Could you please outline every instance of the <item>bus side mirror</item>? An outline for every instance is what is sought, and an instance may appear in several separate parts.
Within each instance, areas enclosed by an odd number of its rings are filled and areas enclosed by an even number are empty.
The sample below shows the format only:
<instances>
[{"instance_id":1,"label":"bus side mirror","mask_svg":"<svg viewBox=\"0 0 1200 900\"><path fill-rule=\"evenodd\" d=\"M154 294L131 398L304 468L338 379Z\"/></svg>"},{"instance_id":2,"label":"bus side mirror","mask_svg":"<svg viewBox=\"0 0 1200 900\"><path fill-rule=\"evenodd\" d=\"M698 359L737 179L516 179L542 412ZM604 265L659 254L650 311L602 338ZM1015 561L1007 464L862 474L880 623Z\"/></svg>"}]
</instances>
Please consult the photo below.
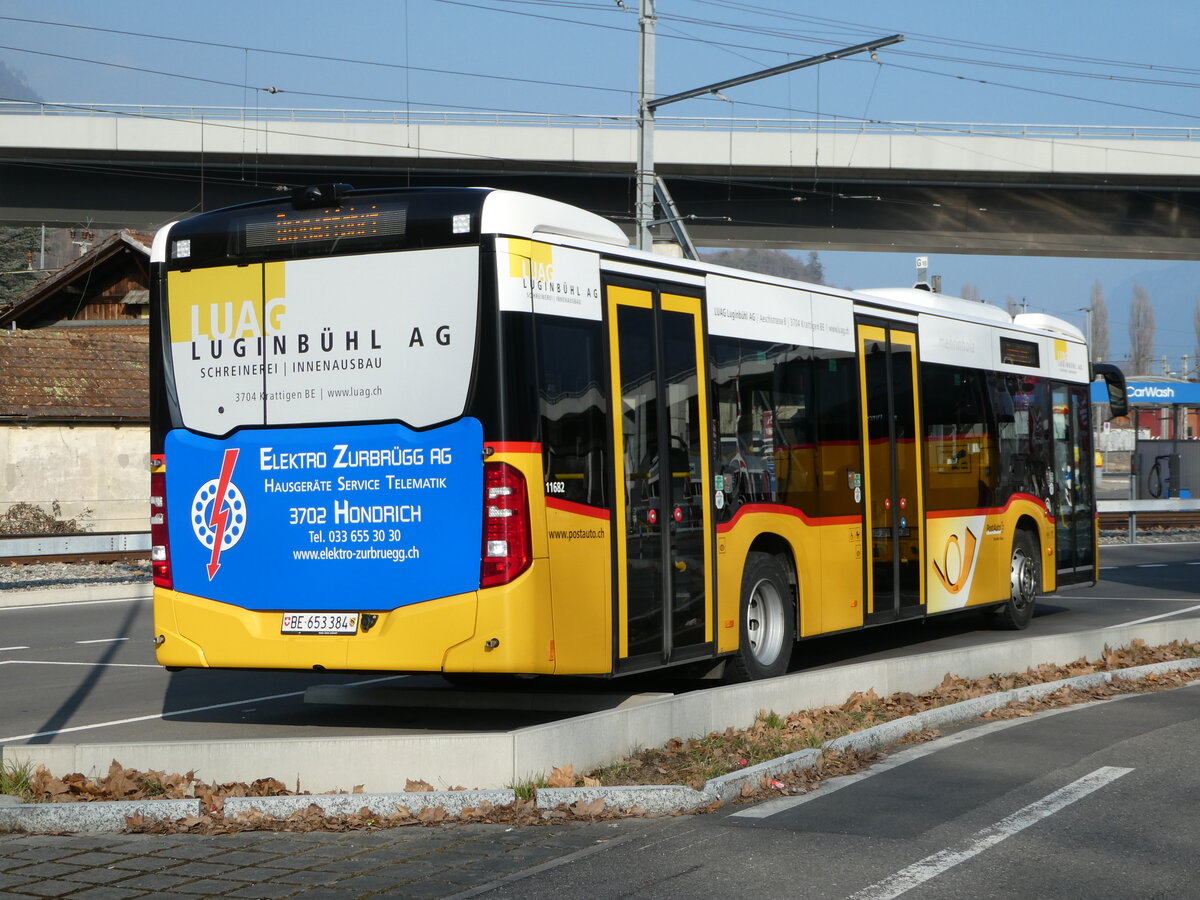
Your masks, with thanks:
<instances>
[{"instance_id":1,"label":"bus side mirror","mask_svg":"<svg viewBox=\"0 0 1200 900\"><path fill-rule=\"evenodd\" d=\"M1092 363L1093 378L1102 377L1106 385L1111 413L1111 418L1125 417L1128 413L1128 401L1124 374L1117 366L1105 363Z\"/></svg>"}]
</instances>

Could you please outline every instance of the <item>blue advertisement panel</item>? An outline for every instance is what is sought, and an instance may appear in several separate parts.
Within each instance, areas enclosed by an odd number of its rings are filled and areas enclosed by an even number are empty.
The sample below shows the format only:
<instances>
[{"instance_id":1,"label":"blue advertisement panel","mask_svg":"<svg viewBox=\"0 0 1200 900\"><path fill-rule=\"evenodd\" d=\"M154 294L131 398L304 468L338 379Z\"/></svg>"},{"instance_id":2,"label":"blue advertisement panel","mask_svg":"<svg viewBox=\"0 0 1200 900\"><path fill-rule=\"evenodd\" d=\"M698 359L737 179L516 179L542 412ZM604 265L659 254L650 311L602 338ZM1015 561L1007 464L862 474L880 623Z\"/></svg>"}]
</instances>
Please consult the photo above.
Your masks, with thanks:
<instances>
[{"instance_id":1,"label":"blue advertisement panel","mask_svg":"<svg viewBox=\"0 0 1200 900\"><path fill-rule=\"evenodd\" d=\"M479 589L483 496L482 427L470 418L421 433L396 424L240 431L221 441L178 429L166 435L167 500L174 589L256 610L384 610Z\"/></svg>"},{"instance_id":2,"label":"blue advertisement panel","mask_svg":"<svg viewBox=\"0 0 1200 900\"><path fill-rule=\"evenodd\" d=\"M1140 381L1132 380L1127 381L1126 389L1129 405L1177 404L1181 405L1200 406L1200 382L1160 382ZM1106 387L1103 382L1097 381L1091 384L1091 401L1095 403L1107 402L1108 397Z\"/></svg>"}]
</instances>

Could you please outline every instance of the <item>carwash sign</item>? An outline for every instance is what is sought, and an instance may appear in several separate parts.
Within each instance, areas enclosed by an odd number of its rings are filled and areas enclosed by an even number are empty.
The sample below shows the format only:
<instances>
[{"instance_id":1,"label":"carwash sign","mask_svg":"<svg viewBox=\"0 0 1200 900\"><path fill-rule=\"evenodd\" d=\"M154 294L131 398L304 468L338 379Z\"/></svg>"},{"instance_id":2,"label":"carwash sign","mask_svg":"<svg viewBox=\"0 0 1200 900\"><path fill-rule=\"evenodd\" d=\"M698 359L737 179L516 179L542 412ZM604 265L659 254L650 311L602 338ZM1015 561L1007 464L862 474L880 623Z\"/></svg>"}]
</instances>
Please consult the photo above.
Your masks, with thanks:
<instances>
[{"instance_id":1,"label":"carwash sign","mask_svg":"<svg viewBox=\"0 0 1200 900\"><path fill-rule=\"evenodd\" d=\"M1125 387L1130 405L1177 405L1200 406L1200 383L1186 382L1149 382L1129 381ZM1107 402L1107 387L1101 382L1093 382L1091 386L1091 400L1095 403Z\"/></svg>"}]
</instances>

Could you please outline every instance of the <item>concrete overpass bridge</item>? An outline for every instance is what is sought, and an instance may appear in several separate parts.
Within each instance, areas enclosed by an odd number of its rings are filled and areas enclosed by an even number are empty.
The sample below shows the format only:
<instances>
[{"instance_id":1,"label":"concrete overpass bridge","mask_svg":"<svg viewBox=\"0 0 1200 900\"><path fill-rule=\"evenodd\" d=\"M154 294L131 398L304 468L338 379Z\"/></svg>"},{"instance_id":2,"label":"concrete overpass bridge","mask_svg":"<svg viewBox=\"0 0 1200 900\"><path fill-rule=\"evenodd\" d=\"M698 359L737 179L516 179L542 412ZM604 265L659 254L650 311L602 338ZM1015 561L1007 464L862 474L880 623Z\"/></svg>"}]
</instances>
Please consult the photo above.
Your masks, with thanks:
<instances>
[{"instance_id":1,"label":"concrete overpass bridge","mask_svg":"<svg viewBox=\"0 0 1200 900\"><path fill-rule=\"evenodd\" d=\"M659 118L655 148L659 174L665 178L697 244L708 247L758 245L794 249L1200 259L1200 129L914 123L845 123L834 120ZM361 187L435 184L492 185L546 194L614 217L632 234L637 131L630 117L100 106L0 103L0 223L151 227L197 211L276 195L285 186L335 180Z\"/></svg>"}]
</instances>

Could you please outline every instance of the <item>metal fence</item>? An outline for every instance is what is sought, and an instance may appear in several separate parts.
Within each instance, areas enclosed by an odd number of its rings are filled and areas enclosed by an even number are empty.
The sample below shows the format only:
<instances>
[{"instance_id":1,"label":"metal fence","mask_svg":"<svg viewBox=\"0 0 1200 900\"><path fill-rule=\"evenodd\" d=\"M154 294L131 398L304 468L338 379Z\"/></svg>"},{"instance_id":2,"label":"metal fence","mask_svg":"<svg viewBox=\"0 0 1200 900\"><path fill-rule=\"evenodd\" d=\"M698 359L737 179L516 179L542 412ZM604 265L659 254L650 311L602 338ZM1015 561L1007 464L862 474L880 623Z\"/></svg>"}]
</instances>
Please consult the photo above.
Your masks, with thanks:
<instances>
[{"instance_id":1,"label":"metal fence","mask_svg":"<svg viewBox=\"0 0 1200 900\"><path fill-rule=\"evenodd\" d=\"M148 531L128 533L108 533L94 534L13 536L0 538L0 558L63 556L112 553L150 552L150 536Z\"/></svg>"}]
</instances>

